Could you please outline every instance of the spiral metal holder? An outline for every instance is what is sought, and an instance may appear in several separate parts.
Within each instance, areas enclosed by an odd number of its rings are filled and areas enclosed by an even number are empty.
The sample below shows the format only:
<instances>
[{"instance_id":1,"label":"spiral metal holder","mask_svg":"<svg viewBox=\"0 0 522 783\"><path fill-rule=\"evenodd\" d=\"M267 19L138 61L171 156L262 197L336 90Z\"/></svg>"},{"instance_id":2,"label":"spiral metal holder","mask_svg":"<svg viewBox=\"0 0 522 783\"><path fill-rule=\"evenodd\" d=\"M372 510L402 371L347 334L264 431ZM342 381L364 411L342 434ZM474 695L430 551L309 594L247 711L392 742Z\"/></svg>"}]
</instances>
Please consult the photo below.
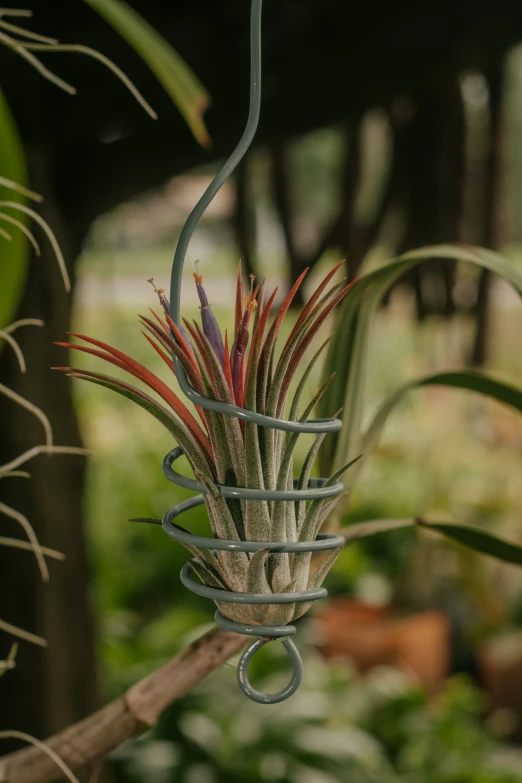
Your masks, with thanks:
<instances>
[{"instance_id":1,"label":"spiral metal holder","mask_svg":"<svg viewBox=\"0 0 522 783\"><path fill-rule=\"evenodd\" d=\"M252 625L231 621L216 610L215 621L229 631L257 637L246 648L239 661L237 675L239 686L250 699L263 704L272 704L285 700L298 688L302 678L302 662L298 651L291 638L297 629L293 626ZM181 327L181 284L184 261L190 240L199 220L214 197L242 159L252 143L259 122L261 82L261 20L262 0L252 0L250 34L251 51L250 104L246 128L238 145L216 176L190 214L180 234L173 261L170 290L170 315L175 324ZM162 467L164 475L173 483L201 493L168 509L162 520L162 527L169 537L181 543L214 551L243 552L252 553L266 548L273 553L299 553L323 551L342 547L345 542L343 536L331 534L319 534L314 542L274 542L236 541L202 537L191 533L172 521L181 514L204 503L205 487L198 481L184 477L173 469L172 463L184 453L179 446L166 455ZM338 431L343 424L339 419L317 419L298 422L271 417L230 404L204 397L193 389L179 360L173 355L174 368L180 388L190 401L204 408L264 427L287 432L315 434ZM253 655L268 642L277 638L281 639L292 665L292 678L285 688L273 694L264 694L253 688L248 679L247 670ZM191 577L192 568L189 562L181 570L181 582L192 592L219 602L252 605L308 602L326 597L328 591L323 587L291 593L271 594L240 593L213 588L194 582ZM222 497L242 500L293 501L315 500L337 496L344 490L340 481L327 488L325 479L311 479L306 489L295 489L282 491L223 486L218 487Z\"/></svg>"}]
</instances>

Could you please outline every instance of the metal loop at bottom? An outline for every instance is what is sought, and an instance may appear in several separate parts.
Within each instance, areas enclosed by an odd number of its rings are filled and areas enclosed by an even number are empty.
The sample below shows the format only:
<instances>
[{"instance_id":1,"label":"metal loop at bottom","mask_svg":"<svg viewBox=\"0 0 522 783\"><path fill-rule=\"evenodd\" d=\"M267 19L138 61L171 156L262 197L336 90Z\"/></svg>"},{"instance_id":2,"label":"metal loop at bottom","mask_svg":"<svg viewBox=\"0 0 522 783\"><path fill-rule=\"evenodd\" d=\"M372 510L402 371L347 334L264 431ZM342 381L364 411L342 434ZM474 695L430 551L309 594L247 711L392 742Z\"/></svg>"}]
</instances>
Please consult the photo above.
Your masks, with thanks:
<instances>
[{"instance_id":1,"label":"metal loop at bottom","mask_svg":"<svg viewBox=\"0 0 522 783\"><path fill-rule=\"evenodd\" d=\"M291 638L284 638L282 642L292 666L292 676L286 687L272 694L265 694L253 688L248 678L247 670L250 662L256 652L272 639L257 638L246 647L239 661L237 668L237 680L240 688L250 699L260 704L276 704L288 698L297 690L302 680L303 672L303 664L298 649Z\"/></svg>"}]
</instances>

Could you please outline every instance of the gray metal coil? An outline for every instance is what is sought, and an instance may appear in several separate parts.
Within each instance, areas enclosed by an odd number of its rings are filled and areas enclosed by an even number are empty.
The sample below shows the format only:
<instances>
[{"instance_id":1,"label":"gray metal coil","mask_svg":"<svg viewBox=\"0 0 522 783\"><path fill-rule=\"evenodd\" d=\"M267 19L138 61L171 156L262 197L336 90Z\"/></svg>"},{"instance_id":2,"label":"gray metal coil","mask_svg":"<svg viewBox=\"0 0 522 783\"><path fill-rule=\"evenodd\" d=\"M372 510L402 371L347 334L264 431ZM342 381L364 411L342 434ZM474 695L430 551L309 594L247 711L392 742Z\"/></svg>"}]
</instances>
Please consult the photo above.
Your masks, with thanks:
<instances>
[{"instance_id":1,"label":"gray metal coil","mask_svg":"<svg viewBox=\"0 0 522 783\"><path fill-rule=\"evenodd\" d=\"M302 676L302 662L296 647L289 637L295 633L295 626L259 626L233 622L222 615L218 610L215 615L216 621L228 630L258 637L246 647L238 666L238 683L248 697L262 704L273 704L288 698L299 686ZM250 34L251 52L250 107L245 131L237 147L216 176L190 214L181 232L173 260L170 290L170 315L176 326L181 327L181 286L183 267L190 240L199 220L214 197L241 160L252 143L259 122L261 90L261 20L262 0L252 0ZM232 552L253 552L266 548L275 553L311 552L335 549L345 545L341 535L320 534L313 542L284 542L229 541L197 536L173 523L173 519L204 502L205 488L200 482L182 476L172 468L172 462L184 452L177 446L163 460L163 471L169 481L202 494L177 504L167 511L161 524L169 537L182 543L214 550L224 550ZM173 354L174 369L181 389L188 399L198 406L265 427L288 432L316 434L340 430L342 423L339 419L320 419L304 421L291 421L266 415L202 396L193 389L178 358ZM264 694L254 689L248 681L247 670L250 660L258 649L273 638L281 638L292 665L292 678L286 688L274 694ZM326 588L281 594L257 594L237 593L220 590L196 583L190 578L191 568L188 563L181 572L181 581L191 591L214 600L247 604L273 604L312 601L327 596ZM218 487L222 496L228 498L293 502L334 497L344 490L340 481L326 488L324 479L311 479L306 489L295 489L281 491L222 486Z\"/></svg>"},{"instance_id":2,"label":"gray metal coil","mask_svg":"<svg viewBox=\"0 0 522 783\"><path fill-rule=\"evenodd\" d=\"M238 683L245 694L254 701L264 704L274 704L287 698L298 688L302 678L302 663L298 650L290 637L297 631L294 625L252 625L235 622L223 616L217 609L214 615L216 622L226 629L234 632L259 637L246 647L240 659L237 670ZM162 520L162 528L170 538L180 543L213 551L246 552L251 553L264 549L274 553L299 553L325 551L344 546L344 539L341 535L329 534L319 534L314 542L266 542L227 540L205 537L193 534L173 522L175 518L189 510L203 504L207 489L197 481L185 477L173 470L172 463L182 455L183 449L176 447L164 457L162 468L164 475L173 483L186 488L202 490L200 494L176 504L167 511ZM287 686L274 694L264 694L253 688L248 679L247 670L251 658L265 643L276 638L283 638L283 643L292 665L292 677ZM226 591L195 582L191 579L192 566L187 562L180 573L181 581L186 588L199 595L219 602L252 605L265 605L310 602L326 597L328 593L324 587L289 593L269 594L257 594ZM301 500L318 490L312 489L287 491L283 499L277 492L278 500ZM249 499L274 500L275 491L265 490L250 490ZM328 498L343 492L341 483L324 489ZM238 497L227 493L240 489L220 486L219 490L224 497ZM308 485L322 486L324 479L311 479Z\"/></svg>"}]
</instances>

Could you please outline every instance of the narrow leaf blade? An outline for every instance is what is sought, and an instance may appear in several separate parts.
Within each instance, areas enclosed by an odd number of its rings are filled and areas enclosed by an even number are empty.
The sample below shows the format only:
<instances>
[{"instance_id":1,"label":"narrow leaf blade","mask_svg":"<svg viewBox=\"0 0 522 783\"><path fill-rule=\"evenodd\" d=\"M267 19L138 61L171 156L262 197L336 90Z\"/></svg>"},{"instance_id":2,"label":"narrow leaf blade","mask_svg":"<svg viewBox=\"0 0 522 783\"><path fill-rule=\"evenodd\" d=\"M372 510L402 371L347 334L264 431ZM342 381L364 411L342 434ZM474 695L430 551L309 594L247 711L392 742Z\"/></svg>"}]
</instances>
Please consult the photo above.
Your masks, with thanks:
<instances>
[{"instance_id":1,"label":"narrow leaf blade","mask_svg":"<svg viewBox=\"0 0 522 783\"><path fill-rule=\"evenodd\" d=\"M202 147L206 148L210 147L210 138L202 117L210 102L210 97L202 84L183 59L158 31L154 28L130 6L123 0L83 0L97 12L131 45L149 67L172 99L185 119L194 136Z\"/></svg>"},{"instance_id":2,"label":"narrow leaf blade","mask_svg":"<svg viewBox=\"0 0 522 783\"><path fill-rule=\"evenodd\" d=\"M475 527L451 523L434 523L419 519L415 523L421 527L437 532L474 550L502 561L522 566L522 546L499 538L489 532Z\"/></svg>"}]
</instances>

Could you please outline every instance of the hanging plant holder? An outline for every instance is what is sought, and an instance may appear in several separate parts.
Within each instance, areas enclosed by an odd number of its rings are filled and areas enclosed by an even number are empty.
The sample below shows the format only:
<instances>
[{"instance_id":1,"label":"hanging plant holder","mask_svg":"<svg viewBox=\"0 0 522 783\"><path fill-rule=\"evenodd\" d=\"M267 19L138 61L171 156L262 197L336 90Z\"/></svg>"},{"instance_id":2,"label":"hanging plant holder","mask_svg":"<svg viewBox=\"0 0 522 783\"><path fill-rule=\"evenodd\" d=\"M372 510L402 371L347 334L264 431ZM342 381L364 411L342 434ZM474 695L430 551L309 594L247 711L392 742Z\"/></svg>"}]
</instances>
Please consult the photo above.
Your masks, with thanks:
<instances>
[{"instance_id":1,"label":"hanging plant holder","mask_svg":"<svg viewBox=\"0 0 522 783\"><path fill-rule=\"evenodd\" d=\"M336 445L337 450L352 456L357 444L362 444L366 455L373 449L388 415L403 393L416 386L439 384L480 392L520 410L522 406L518 389L480 374L465 372L438 373L401 387L379 410L365 435L360 430L362 386L352 388L352 381L363 368L368 322L386 289L409 267L432 257L465 260L502 275L521 291L522 284L507 262L492 252L473 248L440 246L412 251L361 278L358 297L343 310L337 335L344 339L332 341L326 368L340 364L344 374L323 397L333 375L324 383L301 416L298 409L305 384L326 341L308 364L295 392L288 419L283 418L289 388L306 350L326 319L357 281L341 280L326 290L341 265L334 267L317 286L296 322L276 362L274 348L281 324L307 269L297 279L264 337L276 290L256 313L248 356L249 328L252 313L264 298L264 283L242 298L242 278L237 277L235 341L229 352L226 331L224 343L197 269L194 276L201 305L202 330L185 322L190 336L181 327L180 299L183 268L189 242L201 216L250 147L259 123L261 78L261 0L252 0L250 106L246 128L238 145L191 212L181 232L173 260L169 304L162 290L158 290L166 322L154 313L155 321L140 315L146 338L173 372L183 393L195 406L203 427L179 397L157 376L123 351L86 335L72 334L88 345L66 342L57 344L96 356L143 382L157 398L123 380L94 371L69 367L53 368L119 393L156 417L180 445L168 453L162 464L168 481L200 494L169 509L162 520L142 519L162 526L169 537L185 546L193 556L181 571L181 581L188 589L217 603L216 622L230 631L255 637L242 654L238 667L238 684L248 697L262 704L281 702L297 690L302 676L302 661L291 638L296 629L291 623L303 615L314 601L328 594L320 584L346 541L341 535L320 534L321 526L344 490L339 479L361 456L352 459L327 480L309 478L324 434L339 432L343 423L337 418L307 419L322 398L329 409L347 398L350 418L349 435ZM261 694L250 685L246 671L254 654L270 640L281 639L292 665L292 677L287 687L274 694ZM415 520L411 524L427 527L483 553L520 565L520 547L472 527ZM214 538L194 535L173 521L183 513L201 504L206 506ZM299 434L315 434L298 480L292 478L293 453ZM352 531L352 538L368 535L405 525L403 519L389 522L368 522ZM193 480L176 472L172 464L184 454L195 472ZM312 573L309 562L313 553L329 551L317 572ZM192 571L202 583L193 582Z\"/></svg>"},{"instance_id":2,"label":"hanging plant holder","mask_svg":"<svg viewBox=\"0 0 522 783\"><path fill-rule=\"evenodd\" d=\"M215 613L215 621L229 631L256 637L245 649L238 664L237 675L240 687L250 699L263 704L273 704L288 698L300 685L303 669L300 655L291 637L297 631L294 625L260 625L237 622L226 617L222 605ZM177 328L181 329L181 282L185 257L190 240L199 220L214 197L242 159L252 143L259 122L261 85L261 20L262 0L253 0L251 11L251 66L249 115L244 133L237 147L221 169L189 216L180 235L173 262L170 291L170 316ZM196 536L173 522L185 512L204 503L204 497L208 490L202 482L184 477L174 470L172 465L184 452L179 446L168 453L163 462L163 471L168 480L178 485L201 493L195 497L177 504L168 510L162 519L162 527L169 537L189 547L199 547L209 552L252 553L263 551L275 554L311 553L342 548L345 542L341 535L319 534L314 541L270 541L226 540ZM270 429L290 433L306 433L319 434L337 431L343 425L339 419L322 419L302 421L291 421L266 415L201 395L192 387L177 356L173 354L174 370L181 389L191 402L202 408ZM214 600L217 604L268 605L308 603L326 597L328 591L322 587L294 592L270 594L226 591L194 582L191 576L192 566L188 562L181 571L181 580L185 587L197 594ZM281 639L292 665L292 677L287 686L276 693L264 694L253 688L248 679L247 668L254 654L270 640ZM297 489L294 479L294 490L270 490L218 485L217 490L221 497L245 501L282 501L286 503L332 498L343 492L343 484L338 481L326 487L326 479L310 479L306 488Z\"/></svg>"},{"instance_id":3,"label":"hanging plant holder","mask_svg":"<svg viewBox=\"0 0 522 783\"><path fill-rule=\"evenodd\" d=\"M294 625L254 625L236 622L224 617L219 608L214 615L215 621L229 631L256 637L245 649L240 659L237 671L238 683L243 691L250 699L263 704L273 704L288 698L300 685L303 669L301 657L291 637L297 631ZM177 504L168 510L162 519L162 527L169 537L187 546L202 548L212 551L244 552L251 553L269 549L270 553L309 553L335 549L344 546L344 537L334 534L319 534L314 542L266 542L223 540L195 535L173 523L174 519L185 512L204 503L205 486L199 482L185 477L173 470L172 463L184 453L179 446L167 454L163 462L163 473L172 483L203 493ZM292 678L287 686L274 694L264 694L253 688L248 679L247 670L253 655L268 642L274 639L281 639L292 665ZM253 605L288 604L314 601L327 596L327 590L323 587L302 591L276 594L248 593L225 591L194 582L191 577L192 567L188 562L181 571L181 580L184 586L195 593L218 602ZM342 492L343 486L338 482L331 487L323 488L324 479L310 479L308 489L281 492L219 486L222 496L258 500L283 500L287 502L333 497ZM292 423L281 421L284 425Z\"/></svg>"},{"instance_id":4,"label":"hanging plant holder","mask_svg":"<svg viewBox=\"0 0 522 783\"><path fill-rule=\"evenodd\" d=\"M250 107L246 128L240 142L190 214L180 234L173 261L169 302L161 289L157 289L165 318L140 316L146 338L174 374L183 393L194 405L202 424L164 381L135 359L107 343L85 335L72 334L84 344L66 342L59 345L98 357L143 382L155 397L123 380L96 371L69 367L54 368L109 389L136 403L163 424L179 445L163 459L163 472L170 482L200 494L169 509L162 520L147 520L162 526L168 536L186 547L193 557L181 572L181 581L191 591L216 601L216 622L230 631L256 637L246 648L237 667L240 687L252 699L266 705L284 700L299 687L303 664L291 637L296 629L291 623L303 615L314 601L328 595L321 582L344 545L343 536L318 532L344 489L340 477L357 459L353 459L327 480L311 477L312 466L325 434L338 431L343 423L337 418L308 419L333 377L326 380L302 413L300 402L305 386L327 340L307 363L293 397L288 419L283 418L291 383L311 343L328 316L355 284L343 280L331 282L342 264L331 269L315 289L300 314L276 360L275 342L290 304L308 270L304 270L283 301L269 329L268 323L277 291L265 299L264 283L255 288L252 275L250 292L244 298L240 268L236 293L234 342L230 350L210 306L197 265L194 277L200 302L202 328L184 321L187 331L183 331L180 307L183 267L190 239L203 213L247 151L255 135L259 117L261 74L261 0L253 0L251 16L251 62ZM256 691L249 682L246 670L254 653L272 639L281 639L292 665L292 679L284 690L268 695ZM180 515L204 502L214 537L196 536L174 522ZM316 435L298 479L293 479L293 453L300 434ZM188 479L173 469L174 461L185 454L196 476ZM312 553L326 553L317 573L310 570ZM192 571L202 583L193 581Z\"/></svg>"}]
</instances>

